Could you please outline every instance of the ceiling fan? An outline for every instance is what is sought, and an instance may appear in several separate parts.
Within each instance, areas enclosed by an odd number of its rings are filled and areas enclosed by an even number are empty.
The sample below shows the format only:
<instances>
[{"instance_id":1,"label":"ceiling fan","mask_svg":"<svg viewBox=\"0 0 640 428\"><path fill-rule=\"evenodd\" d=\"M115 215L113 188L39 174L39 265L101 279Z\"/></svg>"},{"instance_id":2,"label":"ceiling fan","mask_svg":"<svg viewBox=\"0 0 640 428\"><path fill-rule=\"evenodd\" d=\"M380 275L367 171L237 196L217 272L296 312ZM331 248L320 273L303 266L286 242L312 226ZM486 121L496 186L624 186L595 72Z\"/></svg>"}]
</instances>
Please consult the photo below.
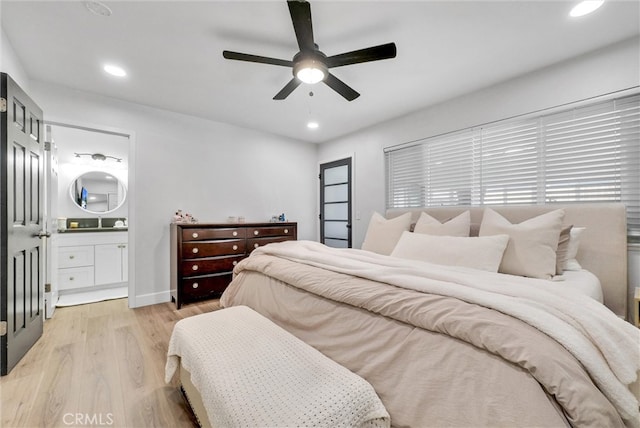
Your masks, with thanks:
<instances>
[{"instance_id":1,"label":"ceiling fan","mask_svg":"<svg viewBox=\"0 0 640 428\"><path fill-rule=\"evenodd\" d=\"M294 77L274 96L273 100L283 100L297 88L302 82L312 84L322 81L350 102L361 95L328 71L331 68L360 63L392 58L396 57L396 47L394 42L327 57L318 47L314 41L310 5L307 1L299 0L288 0L287 2L298 44L300 51L290 60L285 60L224 50L223 57L228 59L292 67Z\"/></svg>"}]
</instances>

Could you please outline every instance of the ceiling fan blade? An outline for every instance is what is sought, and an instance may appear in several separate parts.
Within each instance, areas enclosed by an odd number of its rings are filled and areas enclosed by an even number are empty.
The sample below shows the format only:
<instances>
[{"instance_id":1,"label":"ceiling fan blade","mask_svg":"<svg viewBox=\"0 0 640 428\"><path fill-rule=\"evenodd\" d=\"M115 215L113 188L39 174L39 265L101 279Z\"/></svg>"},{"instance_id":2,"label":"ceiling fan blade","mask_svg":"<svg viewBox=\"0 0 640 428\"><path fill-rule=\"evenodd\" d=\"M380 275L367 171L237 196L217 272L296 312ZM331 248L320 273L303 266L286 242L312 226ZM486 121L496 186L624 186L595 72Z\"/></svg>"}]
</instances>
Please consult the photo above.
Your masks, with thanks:
<instances>
[{"instance_id":1,"label":"ceiling fan blade","mask_svg":"<svg viewBox=\"0 0 640 428\"><path fill-rule=\"evenodd\" d=\"M290 80L280 92L274 96L273 100L283 100L289 95L301 84L301 81L295 77L291 80Z\"/></svg>"},{"instance_id":2,"label":"ceiling fan blade","mask_svg":"<svg viewBox=\"0 0 640 428\"><path fill-rule=\"evenodd\" d=\"M379 60L393 58L396 56L396 46L394 42L367 48L327 57L326 62L328 68Z\"/></svg>"},{"instance_id":3,"label":"ceiling fan blade","mask_svg":"<svg viewBox=\"0 0 640 428\"><path fill-rule=\"evenodd\" d=\"M292 67L293 66L293 62L289 60L285 60L242 53L224 50L223 53L223 57L227 59L238 60L243 61L276 65Z\"/></svg>"},{"instance_id":4,"label":"ceiling fan blade","mask_svg":"<svg viewBox=\"0 0 640 428\"><path fill-rule=\"evenodd\" d=\"M313 51L316 49L313 36L313 31L310 6L309 2L297 0L288 0L288 5L295 33L300 51Z\"/></svg>"},{"instance_id":5,"label":"ceiling fan blade","mask_svg":"<svg viewBox=\"0 0 640 428\"><path fill-rule=\"evenodd\" d=\"M349 101L352 101L361 95L332 74L328 73L324 81L327 85L337 92L342 96Z\"/></svg>"}]
</instances>

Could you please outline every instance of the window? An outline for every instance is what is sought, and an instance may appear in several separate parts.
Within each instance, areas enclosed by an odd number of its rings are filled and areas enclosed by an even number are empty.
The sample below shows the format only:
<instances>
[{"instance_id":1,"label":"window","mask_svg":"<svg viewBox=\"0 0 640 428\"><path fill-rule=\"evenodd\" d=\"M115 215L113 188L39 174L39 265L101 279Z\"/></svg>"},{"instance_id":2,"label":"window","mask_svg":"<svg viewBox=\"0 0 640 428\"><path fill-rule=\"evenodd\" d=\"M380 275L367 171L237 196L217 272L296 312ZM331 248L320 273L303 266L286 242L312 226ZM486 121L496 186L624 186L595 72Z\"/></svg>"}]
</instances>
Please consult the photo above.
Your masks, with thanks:
<instances>
[{"instance_id":1,"label":"window","mask_svg":"<svg viewBox=\"0 0 640 428\"><path fill-rule=\"evenodd\" d=\"M385 149L387 191L386 200L388 208L428 207L450 205L532 204L586 202L624 202L627 207L629 235L640 237L640 94L622 98L598 102L557 113L502 121Z\"/></svg>"}]
</instances>

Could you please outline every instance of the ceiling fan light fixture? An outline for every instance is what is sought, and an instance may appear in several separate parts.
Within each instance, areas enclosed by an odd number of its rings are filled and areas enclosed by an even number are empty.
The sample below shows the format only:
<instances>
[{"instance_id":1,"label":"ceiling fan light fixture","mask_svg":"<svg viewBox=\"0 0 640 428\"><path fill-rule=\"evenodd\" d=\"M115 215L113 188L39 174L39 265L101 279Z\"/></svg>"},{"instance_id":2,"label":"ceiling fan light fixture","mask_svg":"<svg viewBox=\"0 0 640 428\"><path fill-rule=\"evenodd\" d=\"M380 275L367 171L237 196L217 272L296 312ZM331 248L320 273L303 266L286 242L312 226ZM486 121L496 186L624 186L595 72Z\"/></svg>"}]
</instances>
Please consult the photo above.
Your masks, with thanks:
<instances>
[{"instance_id":1,"label":"ceiling fan light fixture","mask_svg":"<svg viewBox=\"0 0 640 428\"><path fill-rule=\"evenodd\" d=\"M300 80L305 83L310 84L314 84L318 83L322 81L326 78L327 74L327 70L326 66L322 63L318 61L314 60L302 60L294 65L293 71L295 76Z\"/></svg>"}]
</instances>

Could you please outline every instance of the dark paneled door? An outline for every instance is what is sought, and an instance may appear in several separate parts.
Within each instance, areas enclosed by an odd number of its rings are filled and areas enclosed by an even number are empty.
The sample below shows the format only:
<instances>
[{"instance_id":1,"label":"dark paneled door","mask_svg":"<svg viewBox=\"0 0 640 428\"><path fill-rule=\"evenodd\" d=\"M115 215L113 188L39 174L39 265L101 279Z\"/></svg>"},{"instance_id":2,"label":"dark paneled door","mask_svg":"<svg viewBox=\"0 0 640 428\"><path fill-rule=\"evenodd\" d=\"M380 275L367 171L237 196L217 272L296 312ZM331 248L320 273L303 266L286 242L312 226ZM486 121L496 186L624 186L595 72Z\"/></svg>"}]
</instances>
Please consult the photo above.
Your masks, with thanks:
<instances>
[{"instance_id":1,"label":"dark paneled door","mask_svg":"<svg viewBox=\"0 0 640 428\"><path fill-rule=\"evenodd\" d=\"M1 116L0 185L1 189L0 218L0 258L2 270L0 287L1 363L0 370L2 375L7 374L42 335L43 327L43 256L41 234L43 227L44 143L41 135L43 112L7 74L1 72Z\"/></svg>"},{"instance_id":2,"label":"dark paneled door","mask_svg":"<svg viewBox=\"0 0 640 428\"><path fill-rule=\"evenodd\" d=\"M352 240L351 226L352 222L351 207L351 158L348 158L320 165L320 220L321 242L328 246L342 248L352 248Z\"/></svg>"}]
</instances>

